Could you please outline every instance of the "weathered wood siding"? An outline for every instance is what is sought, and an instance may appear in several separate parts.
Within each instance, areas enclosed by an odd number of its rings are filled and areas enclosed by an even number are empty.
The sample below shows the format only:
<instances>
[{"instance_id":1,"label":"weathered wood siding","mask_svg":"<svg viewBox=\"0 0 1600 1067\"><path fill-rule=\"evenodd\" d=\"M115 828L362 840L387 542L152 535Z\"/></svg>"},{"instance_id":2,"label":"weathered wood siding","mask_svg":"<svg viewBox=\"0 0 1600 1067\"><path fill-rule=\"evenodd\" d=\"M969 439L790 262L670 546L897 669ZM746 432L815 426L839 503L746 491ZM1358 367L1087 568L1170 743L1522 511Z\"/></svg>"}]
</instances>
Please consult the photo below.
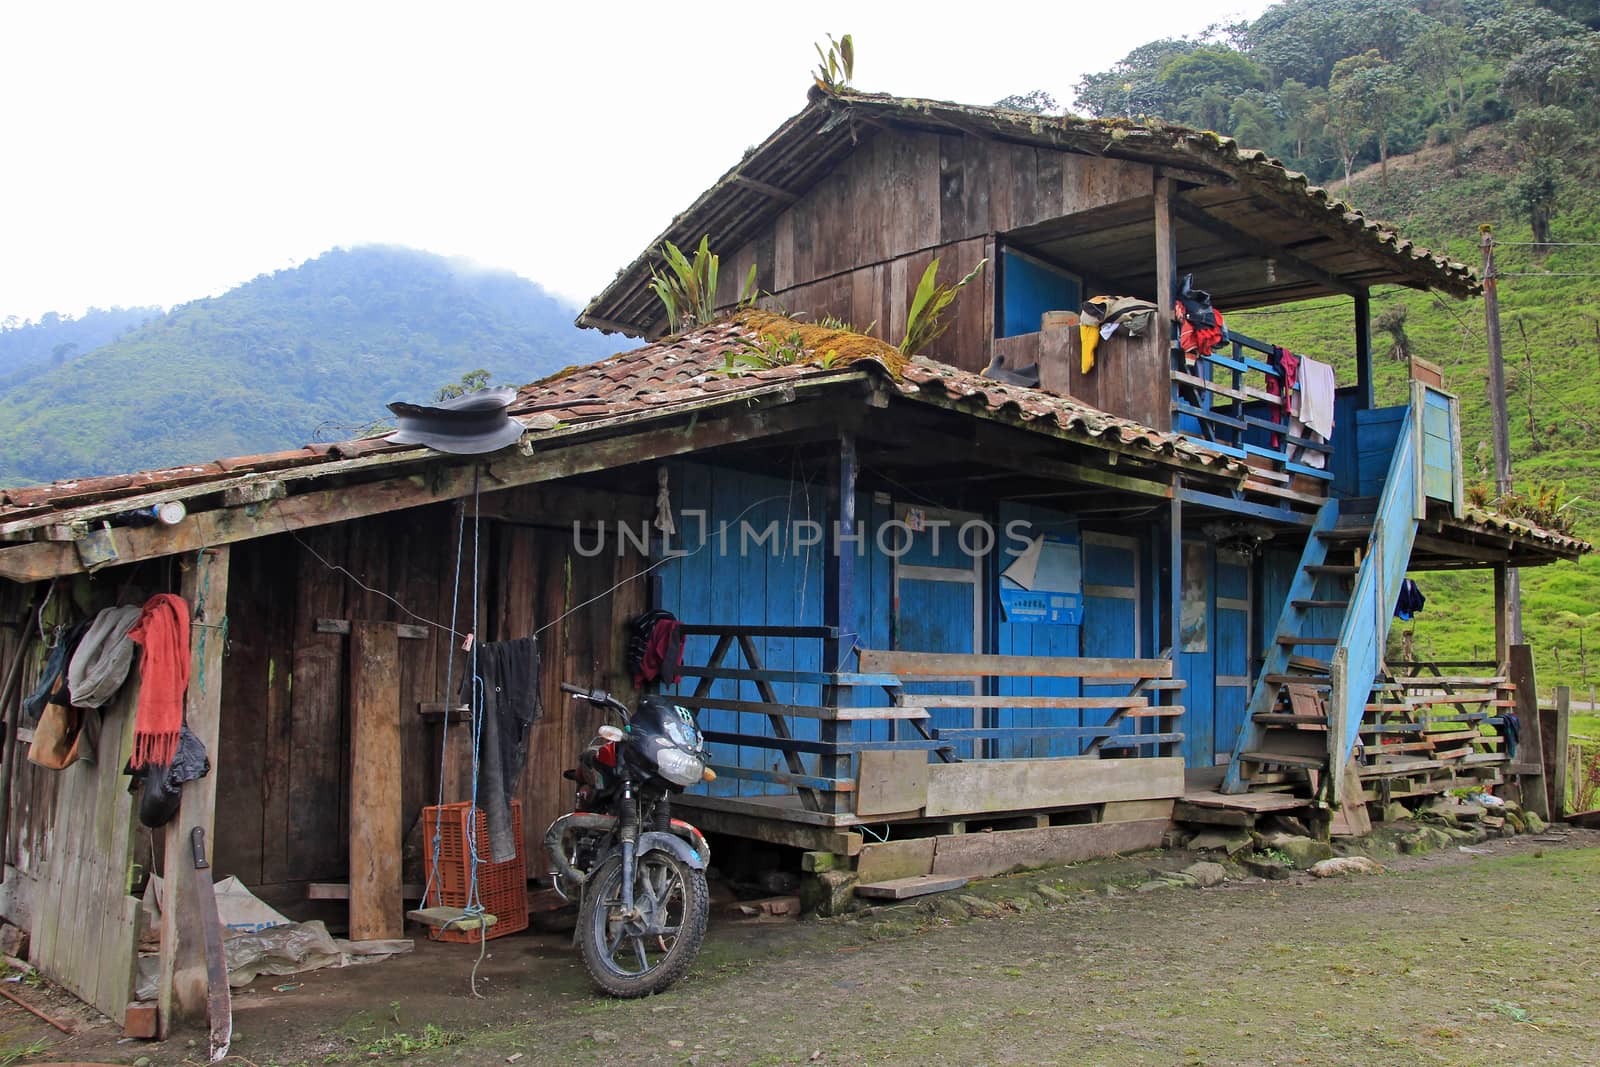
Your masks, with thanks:
<instances>
[{"instance_id":1,"label":"weathered wood siding","mask_svg":"<svg viewBox=\"0 0 1600 1067\"><path fill-rule=\"evenodd\" d=\"M761 235L723 258L720 297L729 304L754 264L759 288L791 314L834 315L862 328L875 322L877 335L896 343L903 336L907 306L924 269L935 256L941 258L941 278L956 280L985 256L991 261L980 282L966 288L951 307L948 332L925 353L969 370L987 366L993 329L995 235L1067 215L1089 212L1113 204L1150 197L1153 179L1149 166L953 135L887 130L875 134L832 173L782 213Z\"/></svg>"},{"instance_id":2,"label":"weathered wood siding","mask_svg":"<svg viewBox=\"0 0 1600 1067\"><path fill-rule=\"evenodd\" d=\"M348 635L317 632L318 618L449 625L457 528L451 506L440 505L387 516L235 545L229 604L230 650L223 667L224 701L219 766L216 866L283 905L304 899L304 882L345 880L348 866L350 733ZM528 765L522 781L525 852L537 871L544 827L570 804L570 784L560 777L601 720L558 694L561 680L626 690L622 621L642 609L645 582L633 581L541 633L543 720L531 730ZM638 554L630 549L587 558L574 551L572 529L484 520L480 538L480 640L522 637L640 570ZM409 848L421 843L413 829L423 806L436 802L441 758L439 728L422 720L419 705L446 700L447 657L454 655L451 686L458 686L467 660L441 626L428 625L426 638L401 640L402 807ZM467 523L457 631L471 631L471 522ZM405 605L414 615L324 565L317 554ZM407 874L415 875L419 854L412 849Z\"/></svg>"}]
</instances>

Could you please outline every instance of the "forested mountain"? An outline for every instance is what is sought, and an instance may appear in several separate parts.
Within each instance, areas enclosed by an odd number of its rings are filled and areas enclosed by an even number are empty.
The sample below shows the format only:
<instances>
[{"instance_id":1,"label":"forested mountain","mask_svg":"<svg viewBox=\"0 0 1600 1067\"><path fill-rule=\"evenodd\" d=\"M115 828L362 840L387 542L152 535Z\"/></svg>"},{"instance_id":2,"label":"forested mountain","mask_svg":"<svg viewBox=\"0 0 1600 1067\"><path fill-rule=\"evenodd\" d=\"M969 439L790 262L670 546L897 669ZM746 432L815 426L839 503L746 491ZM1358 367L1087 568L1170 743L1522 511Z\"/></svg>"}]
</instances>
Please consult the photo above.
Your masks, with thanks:
<instances>
[{"instance_id":1,"label":"forested mountain","mask_svg":"<svg viewBox=\"0 0 1600 1067\"><path fill-rule=\"evenodd\" d=\"M388 246L332 251L294 268L262 276L222 295L177 306L98 348L45 361L15 385L0 384L0 485L122 471L299 446L315 439L345 438L388 416L383 405L393 400L430 401L441 387L480 367L494 384L527 382L563 367L602 358L626 344L571 325L576 311L516 274L475 269L426 253Z\"/></svg>"},{"instance_id":2,"label":"forested mountain","mask_svg":"<svg viewBox=\"0 0 1600 1067\"><path fill-rule=\"evenodd\" d=\"M21 321L12 315L0 323L0 390L10 387L29 376L110 342L129 330L164 312L161 307L91 309L79 317L52 312L44 313L38 322Z\"/></svg>"},{"instance_id":3,"label":"forested mountain","mask_svg":"<svg viewBox=\"0 0 1600 1067\"><path fill-rule=\"evenodd\" d=\"M1216 26L1196 38L1166 38L1141 45L1107 71L1087 75L1077 86L1077 106L1100 116L1153 116L1230 134L1246 145L1266 151L1320 181L1343 180L1365 163L1377 162L1385 178L1388 157L1439 145L1459 151L1473 128L1509 120L1515 171L1509 191L1538 238L1543 240L1565 184L1593 178L1592 140L1600 125L1600 3L1588 0L1284 0L1253 22Z\"/></svg>"},{"instance_id":4,"label":"forested mountain","mask_svg":"<svg viewBox=\"0 0 1600 1067\"><path fill-rule=\"evenodd\" d=\"M1103 115L1149 115L1217 130L1270 153L1426 246L1477 265L1480 224L1496 233L1514 482L1512 499L1493 500L1484 308L1481 300L1457 301L1390 286L1373 292L1378 402L1403 403L1408 352L1443 365L1448 386L1460 395L1469 488L1488 503L1600 541L1600 147L1600 3L1585 0L1285 0L1251 23L1219 27L1197 39L1153 41L1079 84L1078 107ZM1587 649L1600 638L1600 559L1524 571L1524 621L1544 685L1569 682L1582 692L1600 681L1600 652L1590 666ZM1479 659L1493 650L1492 588L1486 573L1417 574L1429 606L1406 630L1418 655ZM1341 364L1341 380L1353 380L1350 300L1333 298L1228 315L1233 329Z\"/></svg>"}]
</instances>

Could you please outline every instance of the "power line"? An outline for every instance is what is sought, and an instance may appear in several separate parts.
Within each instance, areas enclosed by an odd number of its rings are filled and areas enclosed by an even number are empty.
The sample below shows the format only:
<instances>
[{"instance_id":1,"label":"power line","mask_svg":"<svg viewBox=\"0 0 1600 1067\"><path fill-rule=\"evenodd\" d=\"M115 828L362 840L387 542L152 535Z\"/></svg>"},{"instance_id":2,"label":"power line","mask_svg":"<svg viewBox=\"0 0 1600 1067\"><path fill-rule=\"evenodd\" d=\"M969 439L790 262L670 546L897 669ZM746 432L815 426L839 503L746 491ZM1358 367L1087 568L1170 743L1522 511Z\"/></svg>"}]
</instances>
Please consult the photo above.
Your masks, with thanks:
<instances>
[{"instance_id":1,"label":"power line","mask_svg":"<svg viewBox=\"0 0 1600 1067\"><path fill-rule=\"evenodd\" d=\"M1600 277L1600 272L1497 272L1496 277Z\"/></svg>"}]
</instances>

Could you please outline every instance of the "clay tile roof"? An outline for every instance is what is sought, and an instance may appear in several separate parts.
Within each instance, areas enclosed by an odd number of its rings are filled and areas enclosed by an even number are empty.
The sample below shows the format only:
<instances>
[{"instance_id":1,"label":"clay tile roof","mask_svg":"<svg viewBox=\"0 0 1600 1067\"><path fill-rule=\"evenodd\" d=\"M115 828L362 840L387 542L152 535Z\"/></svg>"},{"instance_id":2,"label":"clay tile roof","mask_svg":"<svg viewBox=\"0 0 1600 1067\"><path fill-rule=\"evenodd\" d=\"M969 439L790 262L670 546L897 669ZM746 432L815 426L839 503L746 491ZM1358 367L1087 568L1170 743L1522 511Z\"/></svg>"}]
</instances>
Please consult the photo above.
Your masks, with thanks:
<instances>
[{"instance_id":1,"label":"clay tile roof","mask_svg":"<svg viewBox=\"0 0 1600 1067\"><path fill-rule=\"evenodd\" d=\"M1511 536L1521 541L1529 541L1545 545L1558 554L1573 557L1593 551L1593 545L1583 539L1543 527L1525 519L1505 515L1499 512L1468 506L1464 513L1464 525L1482 532Z\"/></svg>"},{"instance_id":2,"label":"clay tile roof","mask_svg":"<svg viewBox=\"0 0 1600 1067\"><path fill-rule=\"evenodd\" d=\"M1004 384L952 366L925 359L906 360L890 345L861 335L809 326L765 312L747 312L592 364L568 369L522 388L511 410L517 415L546 414L566 422L731 399L764 387L846 374L873 375L889 390L905 398L1004 417L1057 430L1090 443L1138 450L1169 457L1213 474L1242 475L1244 469L1227 456L1194 444L1180 435L1161 432L1068 398L1025 387ZM782 336L797 329L809 335L810 355L849 345L857 358L824 366L815 360L767 368L740 362L761 332Z\"/></svg>"}]
</instances>

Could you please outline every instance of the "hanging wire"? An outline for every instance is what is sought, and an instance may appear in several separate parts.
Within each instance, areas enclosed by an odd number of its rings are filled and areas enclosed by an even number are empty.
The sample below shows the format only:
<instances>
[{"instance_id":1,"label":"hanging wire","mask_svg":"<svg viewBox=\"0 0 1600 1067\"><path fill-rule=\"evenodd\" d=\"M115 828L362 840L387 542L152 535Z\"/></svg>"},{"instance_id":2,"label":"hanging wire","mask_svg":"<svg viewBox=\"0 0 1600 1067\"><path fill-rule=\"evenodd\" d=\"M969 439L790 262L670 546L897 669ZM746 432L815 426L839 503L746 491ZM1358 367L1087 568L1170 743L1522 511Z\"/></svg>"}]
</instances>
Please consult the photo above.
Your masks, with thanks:
<instances>
[{"instance_id":1,"label":"hanging wire","mask_svg":"<svg viewBox=\"0 0 1600 1067\"><path fill-rule=\"evenodd\" d=\"M440 749L439 776L437 795L438 813L431 845L432 861L423 896L423 905L427 908L429 891L433 886L440 864L444 799L445 768L448 757L448 735L450 720L455 708L453 677L455 652L453 647L459 602L460 580L465 528L465 507L463 501L458 508L458 535L451 603L451 619L446 646L447 650L447 672ZM443 905L442 884L435 898L436 905Z\"/></svg>"},{"instance_id":2,"label":"hanging wire","mask_svg":"<svg viewBox=\"0 0 1600 1067\"><path fill-rule=\"evenodd\" d=\"M1516 277L1600 277L1600 272L1506 272L1497 270L1493 273L1495 278Z\"/></svg>"},{"instance_id":3,"label":"hanging wire","mask_svg":"<svg viewBox=\"0 0 1600 1067\"><path fill-rule=\"evenodd\" d=\"M476 989L477 972L486 954L487 928L482 922L485 911L479 893L479 871L481 862L477 846L476 826L481 744L484 714L483 703L484 682L479 672L480 579L480 468L475 468L473 488L473 516L472 641L469 653L469 668L471 673L472 783L466 828L466 834L469 856L469 884L465 914L479 919L478 934L480 953L468 979L472 997L482 998Z\"/></svg>"},{"instance_id":4,"label":"hanging wire","mask_svg":"<svg viewBox=\"0 0 1600 1067\"><path fill-rule=\"evenodd\" d=\"M1496 240L1493 245L1497 247L1600 247L1600 242L1504 242Z\"/></svg>"}]
</instances>

